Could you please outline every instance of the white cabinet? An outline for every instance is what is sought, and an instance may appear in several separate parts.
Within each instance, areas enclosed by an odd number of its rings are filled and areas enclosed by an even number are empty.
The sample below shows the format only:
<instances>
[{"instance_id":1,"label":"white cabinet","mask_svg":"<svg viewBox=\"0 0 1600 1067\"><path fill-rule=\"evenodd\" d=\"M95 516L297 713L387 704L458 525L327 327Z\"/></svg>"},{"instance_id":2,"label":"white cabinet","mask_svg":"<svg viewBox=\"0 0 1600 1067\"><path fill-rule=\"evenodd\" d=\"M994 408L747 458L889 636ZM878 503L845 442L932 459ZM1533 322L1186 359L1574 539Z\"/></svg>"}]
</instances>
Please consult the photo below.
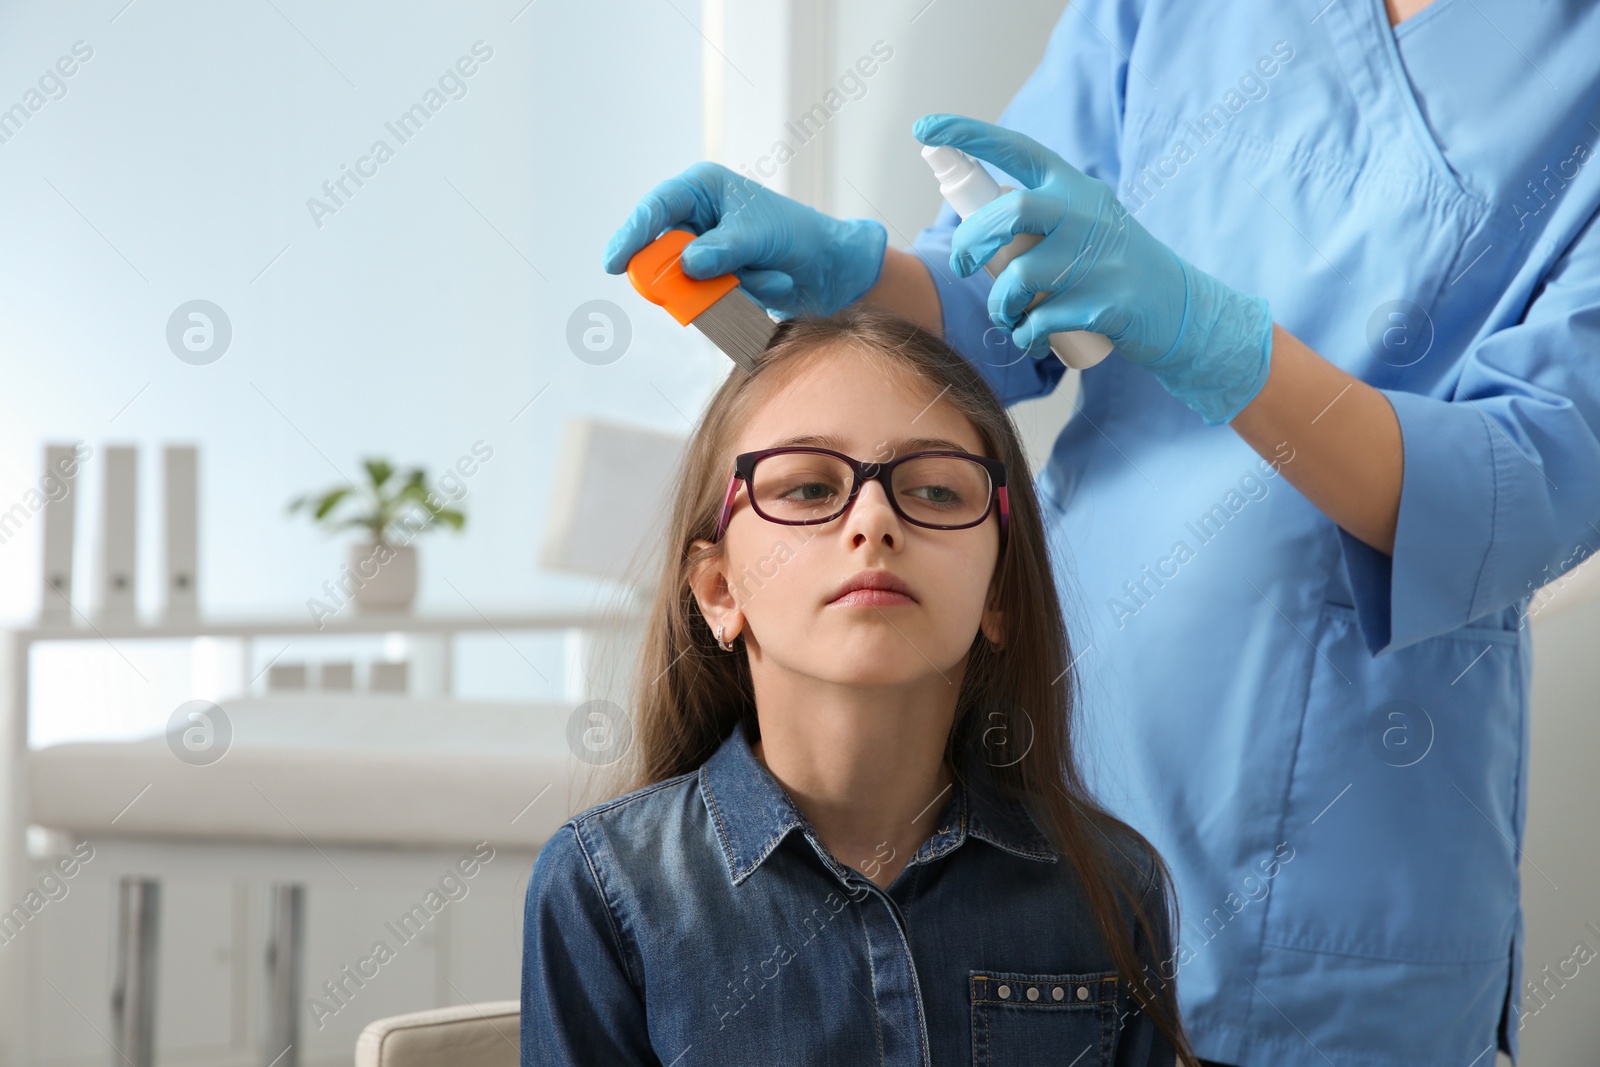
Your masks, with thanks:
<instances>
[{"instance_id":1,"label":"white cabinet","mask_svg":"<svg viewBox=\"0 0 1600 1067\"><path fill-rule=\"evenodd\" d=\"M112 1060L111 996L118 878L127 874L161 879L155 1042L159 1064L261 1067L266 998L269 886L277 879L305 885L305 922L299 1017L301 1067L348 1067L360 1029L376 1018L436 1007L519 996L523 896L534 853L496 847L492 859L464 878L455 864L474 849L435 850L110 841L92 842L96 853L66 885L67 894L45 904L0 952L25 954L26 1028L19 1062L42 1067L103 1067Z\"/></svg>"}]
</instances>

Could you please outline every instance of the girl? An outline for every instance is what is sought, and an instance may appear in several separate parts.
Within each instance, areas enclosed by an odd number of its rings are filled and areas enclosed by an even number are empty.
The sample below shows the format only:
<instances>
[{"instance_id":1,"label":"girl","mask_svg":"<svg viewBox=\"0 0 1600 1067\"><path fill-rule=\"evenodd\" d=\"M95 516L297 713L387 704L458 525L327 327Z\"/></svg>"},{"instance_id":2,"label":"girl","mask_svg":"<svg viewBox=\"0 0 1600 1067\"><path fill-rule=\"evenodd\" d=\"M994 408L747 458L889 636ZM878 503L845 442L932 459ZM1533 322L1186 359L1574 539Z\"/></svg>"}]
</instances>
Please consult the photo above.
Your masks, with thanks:
<instances>
[{"instance_id":1,"label":"girl","mask_svg":"<svg viewBox=\"0 0 1600 1067\"><path fill-rule=\"evenodd\" d=\"M567 821L539 853L527 888L521 1018L523 1064L943 1064L1192 1064L1173 990L1175 907L1165 866L1146 839L1093 802L1072 759L1073 662L1026 459L1011 420L973 367L929 331L860 304L829 317L785 321L750 375L735 370L714 396L689 446L673 500L665 561L639 664L637 708L619 796Z\"/></svg>"}]
</instances>

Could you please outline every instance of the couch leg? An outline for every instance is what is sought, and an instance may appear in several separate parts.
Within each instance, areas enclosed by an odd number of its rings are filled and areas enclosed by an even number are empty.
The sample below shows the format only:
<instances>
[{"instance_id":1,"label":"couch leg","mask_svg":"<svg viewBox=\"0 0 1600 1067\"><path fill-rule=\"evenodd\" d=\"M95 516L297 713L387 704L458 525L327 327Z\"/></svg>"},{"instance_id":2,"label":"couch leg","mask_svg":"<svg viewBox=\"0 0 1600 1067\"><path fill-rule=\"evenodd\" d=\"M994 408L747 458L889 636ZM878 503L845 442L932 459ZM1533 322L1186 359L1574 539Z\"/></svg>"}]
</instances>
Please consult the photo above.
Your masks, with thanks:
<instances>
[{"instance_id":1,"label":"couch leg","mask_svg":"<svg viewBox=\"0 0 1600 1067\"><path fill-rule=\"evenodd\" d=\"M298 1007L301 997L301 980L304 934L304 887L297 884L273 884L270 889L269 937L267 951L268 1001L262 1064L266 1067L297 1067L300 1061Z\"/></svg>"},{"instance_id":2,"label":"couch leg","mask_svg":"<svg viewBox=\"0 0 1600 1067\"><path fill-rule=\"evenodd\" d=\"M159 880L125 876L120 879L117 920L116 968L112 996L113 1041L117 1054L112 1062L132 1067L152 1067L155 1062L153 1032L155 1011L160 885Z\"/></svg>"}]
</instances>

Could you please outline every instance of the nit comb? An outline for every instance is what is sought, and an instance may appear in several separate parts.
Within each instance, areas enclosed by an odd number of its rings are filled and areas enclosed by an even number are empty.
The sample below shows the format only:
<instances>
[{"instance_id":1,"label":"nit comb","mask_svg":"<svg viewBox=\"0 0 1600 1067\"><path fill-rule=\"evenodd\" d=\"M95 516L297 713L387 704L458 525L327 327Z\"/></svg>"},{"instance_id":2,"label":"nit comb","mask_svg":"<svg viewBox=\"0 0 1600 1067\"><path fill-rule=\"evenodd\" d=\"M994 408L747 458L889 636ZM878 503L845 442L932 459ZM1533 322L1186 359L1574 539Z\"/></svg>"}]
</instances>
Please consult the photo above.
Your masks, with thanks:
<instances>
[{"instance_id":1,"label":"nit comb","mask_svg":"<svg viewBox=\"0 0 1600 1067\"><path fill-rule=\"evenodd\" d=\"M693 325L746 373L754 373L756 357L766 348L777 326L764 309L740 289L735 275L729 274L706 280L693 279L684 273L681 263L682 250L696 236L684 230L670 229L630 258L626 272L635 289L648 300L665 308L681 325Z\"/></svg>"}]
</instances>

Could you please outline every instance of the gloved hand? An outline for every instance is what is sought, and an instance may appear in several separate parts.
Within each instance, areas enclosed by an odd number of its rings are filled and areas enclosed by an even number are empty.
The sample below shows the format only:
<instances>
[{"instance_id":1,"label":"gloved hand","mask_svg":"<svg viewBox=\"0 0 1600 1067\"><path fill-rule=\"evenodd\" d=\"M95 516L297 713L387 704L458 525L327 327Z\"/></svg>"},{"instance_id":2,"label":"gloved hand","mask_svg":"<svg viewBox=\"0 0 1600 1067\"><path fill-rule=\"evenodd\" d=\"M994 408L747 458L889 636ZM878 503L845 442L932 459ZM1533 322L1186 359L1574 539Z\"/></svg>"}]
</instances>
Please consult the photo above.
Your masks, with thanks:
<instances>
[{"instance_id":1,"label":"gloved hand","mask_svg":"<svg viewBox=\"0 0 1600 1067\"><path fill-rule=\"evenodd\" d=\"M1011 261L995 280L987 300L992 322L1012 331L1013 342L1036 358L1049 356L1048 334L1071 330L1089 330L1109 337L1121 357L1151 370L1168 390L1215 425L1230 421L1266 384L1273 325L1266 300L1241 293L1183 260L1129 214L1106 183L1083 174L1051 150L1017 131L964 117L934 113L917 120L912 132L925 145L952 145L1020 180L1027 187L1006 193L963 220L952 234L951 269L964 278L978 269L1017 232L1041 233L1043 240ZM1054 293L1029 311L1027 305L1041 289Z\"/></svg>"},{"instance_id":2,"label":"gloved hand","mask_svg":"<svg viewBox=\"0 0 1600 1067\"><path fill-rule=\"evenodd\" d=\"M700 235L683 249L681 264L690 278L703 279L734 273L747 293L781 319L803 314L831 314L858 299L877 282L885 255L887 233L881 222L859 219L839 220L777 193L719 164L701 161L647 193L609 241L604 254L604 269L611 274L623 273L631 256L670 227L682 227Z\"/></svg>"}]
</instances>

